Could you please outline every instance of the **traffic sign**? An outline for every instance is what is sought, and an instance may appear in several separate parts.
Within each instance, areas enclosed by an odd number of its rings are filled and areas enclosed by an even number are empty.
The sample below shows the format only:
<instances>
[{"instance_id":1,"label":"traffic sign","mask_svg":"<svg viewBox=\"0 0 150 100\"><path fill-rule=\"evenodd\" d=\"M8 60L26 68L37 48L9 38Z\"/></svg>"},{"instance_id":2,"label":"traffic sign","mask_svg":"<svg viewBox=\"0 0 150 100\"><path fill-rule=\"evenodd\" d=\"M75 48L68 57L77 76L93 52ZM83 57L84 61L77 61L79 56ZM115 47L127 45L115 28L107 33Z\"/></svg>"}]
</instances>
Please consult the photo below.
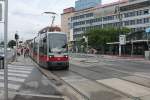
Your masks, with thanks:
<instances>
[{"instance_id":1,"label":"traffic sign","mask_svg":"<svg viewBox=\"0 0 150 100\"><path fill-rule=\"evenodd\" d=\"M125 45L126 43L126 35L120 35L119 38L120 45Z\"/></svg>"},{"instance_id":2,"label":"traffic sign","mask_svg":"<svg viewBox=\"0 0 150 100\"><path fill-rule=\"evenodd\" d=\"M146 28L145 32L150 33L150 28Z\"/></svg>"}]
</instances>

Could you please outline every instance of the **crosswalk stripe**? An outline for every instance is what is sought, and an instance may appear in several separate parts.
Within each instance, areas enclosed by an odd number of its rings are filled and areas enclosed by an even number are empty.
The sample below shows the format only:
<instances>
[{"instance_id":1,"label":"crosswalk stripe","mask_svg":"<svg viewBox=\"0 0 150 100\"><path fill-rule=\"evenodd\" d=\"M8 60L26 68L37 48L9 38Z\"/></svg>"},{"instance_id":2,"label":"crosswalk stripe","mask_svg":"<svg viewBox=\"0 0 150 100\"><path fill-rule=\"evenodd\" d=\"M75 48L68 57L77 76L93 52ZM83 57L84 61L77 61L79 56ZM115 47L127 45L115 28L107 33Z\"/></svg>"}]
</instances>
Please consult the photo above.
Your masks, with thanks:
<instances>
[{"instance_id":1,"label":"crosswalk stripe","mask_svg":"<svg viewBox=\"0 0 150 100\"><path fill-rule=\"evenodd\" d=\"M32 71L34 67L32 66L21 66L23 65L18 66L12 65L8 65L8 81L9 81L8 85L8 89L13 90L19 90L20 86L21 88L21 83L25 82L26 79ZM4 88L4 81L3 83L4 77L4 70L0 70L0 89Z\"/></svg>"},{"instance_id":2,"label":"crosswalk stripe","mask_svg":"<svg viewBox=\"0 0 150 100\"><path fill-rule=\"evenodd\" d=\"M32 71L28 71L16 70L8 69L8 73L11 72L17 73L21 73L30 74L31 72ZM0 72L3 72L3 70L0 70Z\"/></svg>"},{"instance_id":3,"label":"crosswalk stripe","mask_svg":"<svg viewBox=\"0 0 150 100\"><path fill-rule=\"evenodd\" d=\"M8 88L14 90L18 90L20 87L20 85L16 85L8 83ZM4 88L4 83L0 83L0 88Z\"/></svg>"},{"instance_id":4,"label":"crosswalk stripe","mask_svg":"<svg viewBox=\"0 0 150 100\"><path fill-rule=\"evenodd\" d=\"M14 73L8 73L8 76L13 76L20 77L24 77L24 78L28 77L28 74L24 74ZM4 75L4 72L0 72L0 75Z\"/></svg>"},{"instance_id":5,"label":"crosswalk stripe","mask_svg":"<svg viewBox=\"0 0 150 100\"><path fill-rule=\"evenodd\" d=\"M11 67L20 68L33 69L35 67L31 66L18 66L12 65L8 65L8 67Z\"/></svg>"},{"instance_id":6,"label":"crosswalk stripe","mask_svg":"<svg viewBox=\"0 0 150 100\"><path fill-rule=\"evenodd\" d=\"M8 67L8 69L20 70L29 71L33 70L33 67L32 69L24 68L20 68L12 67Z\"/></svg>"},{"instance_id":7,"label":"crosswalk stripe","mask_svg":"<svg viewBox=\"0 0 150 100\"><path fill-rule=\"evenodd\" d=\"M26 79L15 77L8 77L8 80L16 82L24 82L25 80ZM4 77L2 76L0 76L0 80L4 80Z\"/></svg>"}]
</instances>

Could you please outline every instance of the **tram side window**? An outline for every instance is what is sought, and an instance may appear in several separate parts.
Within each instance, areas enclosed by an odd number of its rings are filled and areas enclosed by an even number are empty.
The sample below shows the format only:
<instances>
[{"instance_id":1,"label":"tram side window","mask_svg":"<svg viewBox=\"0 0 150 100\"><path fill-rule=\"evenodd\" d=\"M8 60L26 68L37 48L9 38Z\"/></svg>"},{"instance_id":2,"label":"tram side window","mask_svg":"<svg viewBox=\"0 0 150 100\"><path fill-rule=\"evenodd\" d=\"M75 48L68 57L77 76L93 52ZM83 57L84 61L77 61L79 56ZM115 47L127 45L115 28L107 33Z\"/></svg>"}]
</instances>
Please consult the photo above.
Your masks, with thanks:
<instances>
[{"instance_id":1,"label":"tram side window","mask_svg":"<svg viewBox=\"0 0 150 100\"><path fill-rule=\"evenodd\" d=\"M37 53L38 43L35 42L34 51L35 52Z\"/></svg>"},{"instance_id":2,"label":"tram side window","mask_svg":"<svg viewBox=\"0 0 150 100\"><path fill-rule=\"evenodd\" d=\"M47 47L46 38L44 38L40 40L40 46L39 50L41 54L47 54L46 50L47 52Z\"/></svg>"},{"instance_id":3,"label":"tram side window","mask_svg":"<svg viewBox=\"0 0 150 100\"><path fill-rule=\"evenodd\" d=\"M44 41L40 40L39 45L39 53L42 54L43 54L43 42Z\"/></svg>"}]
</instances>

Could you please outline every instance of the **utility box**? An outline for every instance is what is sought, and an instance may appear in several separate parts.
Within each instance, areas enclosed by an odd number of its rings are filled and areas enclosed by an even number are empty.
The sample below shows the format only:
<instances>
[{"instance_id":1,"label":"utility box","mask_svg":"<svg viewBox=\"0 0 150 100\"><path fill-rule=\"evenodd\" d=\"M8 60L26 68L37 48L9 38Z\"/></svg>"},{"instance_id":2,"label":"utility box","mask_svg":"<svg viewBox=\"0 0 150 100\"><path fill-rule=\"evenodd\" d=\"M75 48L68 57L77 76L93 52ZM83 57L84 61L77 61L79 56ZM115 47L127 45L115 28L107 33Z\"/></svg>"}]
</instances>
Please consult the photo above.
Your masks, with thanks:
<instances>
[{"instance_id":1,"label":"utility box","mask_svg":"<svg viewBox=\"0 0 150 100\"><path fill-rule=\"evenodd\" d=\"M145 51L145 58L146 60L150 60L150 51Z\"/></svg>"}]
</instances>

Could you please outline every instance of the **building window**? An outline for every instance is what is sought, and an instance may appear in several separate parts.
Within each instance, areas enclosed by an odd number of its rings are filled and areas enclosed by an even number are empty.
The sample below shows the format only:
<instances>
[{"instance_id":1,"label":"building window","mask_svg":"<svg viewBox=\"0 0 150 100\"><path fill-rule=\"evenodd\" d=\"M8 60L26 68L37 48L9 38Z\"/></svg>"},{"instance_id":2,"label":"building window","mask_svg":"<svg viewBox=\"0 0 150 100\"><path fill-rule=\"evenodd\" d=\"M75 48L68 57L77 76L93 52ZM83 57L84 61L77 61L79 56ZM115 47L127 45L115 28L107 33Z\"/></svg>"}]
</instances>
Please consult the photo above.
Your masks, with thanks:
<instances>
[{"instance_id":1,"label":"building window","mask_svg":"<svg viewBox=\"0 0 150 100\"><path fill-rule=\"evenodd\" d=\"M86 15L86 17L92 17L93 15L93 13L89 13L84 15Z\"/></svg>"},{"instance_id":2,"label":"building window","mask_svg":"<svg viewBox=\"0 0 150 100\"><path fill-rule=\"evenodd\" d=\"M137 24L142 24L142 19L137 19Z\"/></svg>"},{"instance_id":3,"label":"building window","mask_svg":"<svg viewBox=\"0 0 150 100\"><path fill-rule=\"evenodd\" d=\"M130 20L130 25L135 25L135 20Z\"/></svg>"},{"instance_id":4,"label":"building window","mask_svg":"<svg viewBox=\"0 0 150 100\"><path fill-rule=\"evenodd\" d=\"M144 18L144 23L149 23L149 18Z\"/></svg>"},{"instance_id":5,"label":"building window","mask_svg":"<svg viewBox=\"0 0 150 100\"><path fill-rule=\"evenodd\" d=\"M149 14L149 10L147 8L145 11L144 9L144 14Z\"/></svg>"},{"instance_id":6,"label":"building window","mask_svg":"<svg viewBox=\"0 0 150 100\"><path fill-rule=\"evenodd\" d=\"M129 25L129 21L125 21L124 24L125 26Z\"/></svg>"}]
</instances>

